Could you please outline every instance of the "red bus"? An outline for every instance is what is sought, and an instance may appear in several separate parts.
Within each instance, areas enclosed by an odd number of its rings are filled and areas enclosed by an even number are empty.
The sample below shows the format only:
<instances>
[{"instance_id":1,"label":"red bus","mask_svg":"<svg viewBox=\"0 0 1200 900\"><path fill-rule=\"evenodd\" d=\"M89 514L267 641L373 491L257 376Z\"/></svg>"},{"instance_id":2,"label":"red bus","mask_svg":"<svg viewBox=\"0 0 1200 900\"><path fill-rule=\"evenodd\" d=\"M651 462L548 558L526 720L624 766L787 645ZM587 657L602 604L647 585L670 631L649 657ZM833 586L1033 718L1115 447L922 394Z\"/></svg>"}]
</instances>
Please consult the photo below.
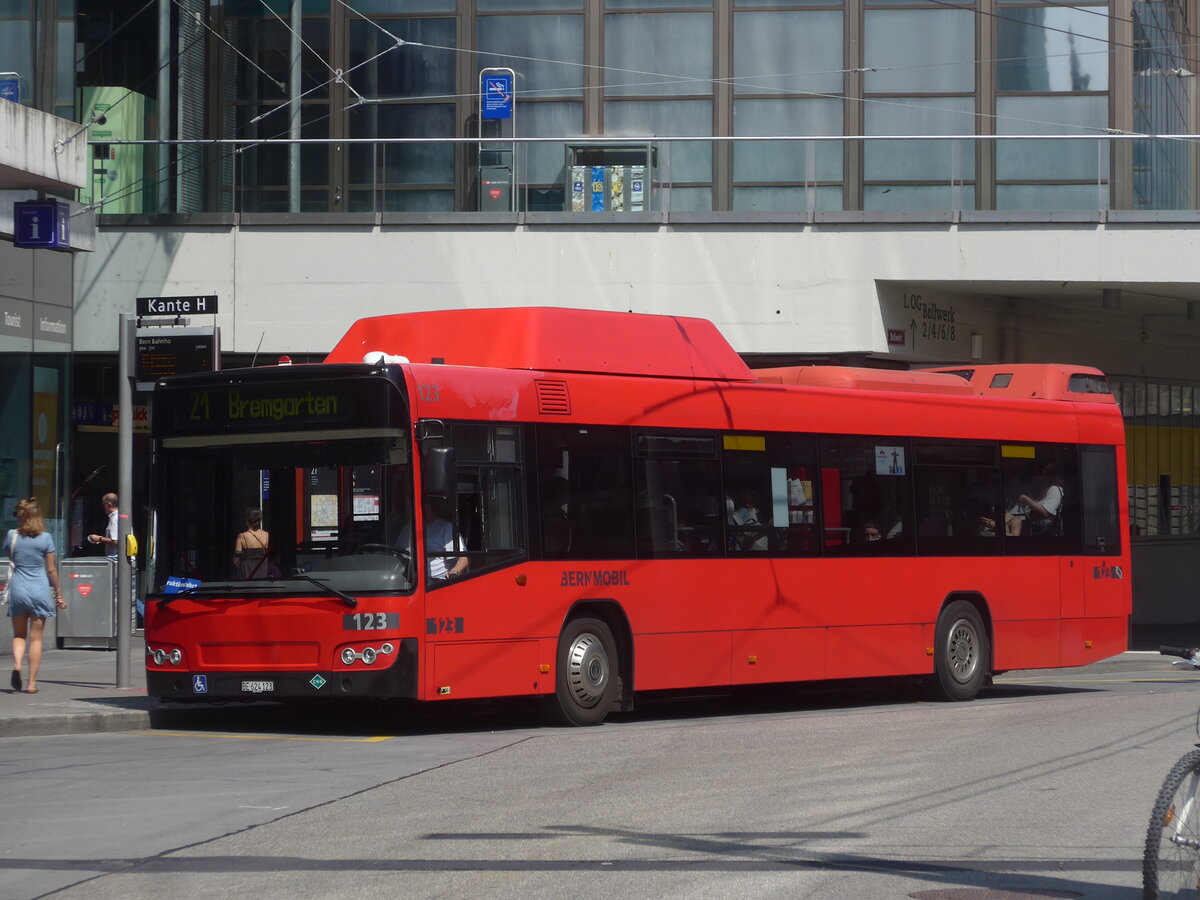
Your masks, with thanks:
<instances>
[{"instance_id":1,"label":"red bus","mask_svg":"<svg viewBox=\"0 0 1200 900\"><path fill-rule=\"evenodd\" d=\"M710 322L689 318L546 308L418 312L359 320L321 364L232 370L163 379L154 391L151 588L145 621L149 694L171 700L391 697L433 702L467 698L538 696L559 722L591 725L648 691L889 676L919 677L947 700L970 700L997 672L1082 665L1125 650L1131 604L1123 423L1103 374L1086 366L1018 365L917 372L811 367L751 371ZM232 552L250 509L264 520L253 566Z\"/></svg>"}]
</instances>

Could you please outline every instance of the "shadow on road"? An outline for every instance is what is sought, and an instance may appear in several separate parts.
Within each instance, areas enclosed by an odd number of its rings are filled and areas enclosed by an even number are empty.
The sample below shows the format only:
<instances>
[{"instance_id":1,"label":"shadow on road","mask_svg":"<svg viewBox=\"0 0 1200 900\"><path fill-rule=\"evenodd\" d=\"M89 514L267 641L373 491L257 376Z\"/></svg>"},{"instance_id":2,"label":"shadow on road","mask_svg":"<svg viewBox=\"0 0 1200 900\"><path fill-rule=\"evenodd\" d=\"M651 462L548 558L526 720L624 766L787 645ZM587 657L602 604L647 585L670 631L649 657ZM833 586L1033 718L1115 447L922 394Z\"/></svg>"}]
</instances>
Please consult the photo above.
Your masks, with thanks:
<instances>
[{"instance_id":1,"label":"shadow on road","mask_svg":"<svg viewBox=\"0 0 1200 900\"><path fill-rule=\"evenodd\" d=\"M294 702L162 703L151 710L151 724L154 729L179 731L276 733L292 735L386 736L511 731L545 728L539 700L525 698L481 701L461 700L424 704L401 700L348 700L332 702ZM607 722L614 724L826 712L832 709L861 710L926 702L920 683L889 680L739 687L723 690L640 693L633 711L610 713ZM1093 692L1104 688L1029 684L997 684L982 691L979 702ZM955 704L935 704L949 708Z\"/></svg>"}]
</instances>

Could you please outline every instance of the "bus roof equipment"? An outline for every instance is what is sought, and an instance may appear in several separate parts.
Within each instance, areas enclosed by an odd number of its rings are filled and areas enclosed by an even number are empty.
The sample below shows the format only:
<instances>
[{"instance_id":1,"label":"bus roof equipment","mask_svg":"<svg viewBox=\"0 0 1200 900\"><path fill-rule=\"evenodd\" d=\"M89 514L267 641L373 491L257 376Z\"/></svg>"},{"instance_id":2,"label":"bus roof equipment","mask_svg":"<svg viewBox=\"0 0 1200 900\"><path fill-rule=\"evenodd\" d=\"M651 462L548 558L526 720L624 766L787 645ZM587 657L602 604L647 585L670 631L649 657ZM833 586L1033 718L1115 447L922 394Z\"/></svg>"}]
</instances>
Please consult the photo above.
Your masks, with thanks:
<instances>
[{"instance_id":1,"label":"bus roof equipment","mask_svg":"<svg viewBox=\"0 0 1200 900\"><path fill-rule=\"evenodd\" d=\"M326 363L358 363L382 354L403 356L414 363L440 363L451 365L564 372L576 372L749 382L757 379L712 323L698 318L605 311L540 307L442 310L366 318L356 321L327 357Z\"/></svg>"}]
</instances>

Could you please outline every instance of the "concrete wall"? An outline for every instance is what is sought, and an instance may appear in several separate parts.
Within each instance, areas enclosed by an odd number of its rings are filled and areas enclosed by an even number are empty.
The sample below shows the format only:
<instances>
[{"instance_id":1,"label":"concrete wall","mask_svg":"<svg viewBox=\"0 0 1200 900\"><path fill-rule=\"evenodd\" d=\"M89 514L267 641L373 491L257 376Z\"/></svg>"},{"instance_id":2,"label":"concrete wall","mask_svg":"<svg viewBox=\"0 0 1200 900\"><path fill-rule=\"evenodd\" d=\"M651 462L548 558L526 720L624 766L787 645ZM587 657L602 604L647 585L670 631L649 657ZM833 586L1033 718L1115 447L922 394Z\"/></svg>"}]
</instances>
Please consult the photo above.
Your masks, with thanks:
<instances>
[{"instance_id":1,"label":"concrete wall","mask_svg":"<svg viewBox=\"0 0 1200 900\"><path fill-rule=\"evenodd\" d=\"M0 352L70 352L72 336L73 270L72 254L45 250L15 249L10 242L0 241Z\"/></svg>"},{"instance_id":2,"label":"concrete wall","mask_svg":"<svg viewBox=\"0 0 1200 900\"><path fill-rule=\"evenodd\" d=\"M87 141L78 124L16 103L0 101L0 189L30 189L67 191L85 186L87 154Z\"/></svg>"},{"instance_id":3,"label":"concrete wall","mask_svg":"<svg viewBox=\"0 0 1200 900\"><path fill-rule=\"evenodd\" d=\"M355 318L416 309L477 306L556 305L693 315L713 319L739 351L749 353L818 353L873 352L921 362L969 360L972 334L978 335L984 359L1065 361L1094 364L1114 373L1200 378L1200 322L1186 320L1181 300L1101 310L1100 284L1124 285L1153 295L1193 279L1200 229L1148 224L1120 228L1095 224L1019 225L743 225L650 225L620 228L515 226L419 227L376 225L185 226L177 230L135 226L101 228L95 254L78 254L75 335L79 350L113 350L118 312L132 310L137 296L217 294L225 350L299 352L325 352ZM913 301L952 314L952 329L925 341L913 328L926 323ZM1081 284L1086 300L1072 300Z\"/></svg>"}]
</instances>

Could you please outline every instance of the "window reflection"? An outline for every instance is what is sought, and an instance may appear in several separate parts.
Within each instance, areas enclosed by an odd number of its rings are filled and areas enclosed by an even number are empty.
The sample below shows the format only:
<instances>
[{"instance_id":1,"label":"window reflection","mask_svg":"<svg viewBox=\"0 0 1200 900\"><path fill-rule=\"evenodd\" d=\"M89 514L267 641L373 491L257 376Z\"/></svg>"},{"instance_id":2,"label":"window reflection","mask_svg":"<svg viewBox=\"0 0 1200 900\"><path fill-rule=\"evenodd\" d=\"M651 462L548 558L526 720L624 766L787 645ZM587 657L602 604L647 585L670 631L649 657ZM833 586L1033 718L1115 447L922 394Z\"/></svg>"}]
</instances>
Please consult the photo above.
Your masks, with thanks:
<instances>
[{"instance_id":1,"label":"window reflection","mask_svg":"<svg viewBox=\"0 0 1200 900\"><path fill-rule=\"evenodd\" d=\"M873 141L864 143L864 176L867 181L910 181L919 180L957 182L974 181L974 142L965 140L960 142L944 141ZM924 134L973 134L975 129L974 100L971 96L941 98L901 98L867 104L864 110L865 133L869 135ZM895 208L889 203L886 208Z\"/></svg>"},{"instance_id":2,"label":"window reflection","mask_svg":"<svg viewBox=\"0 0 1200 900\"><path fill-rule=\"evenodd\" d=\"M395 42L372 22L357 20L350 22L350 62L353 73L349 78L359 92L370 98L418 97L435 95L450 96L455 92L455 54L447 49L456 46L455 21L448 18L429 19L384 19L380 23L387 31L404 40L433 45L426 47L410 45L395 48Z\"/></svg>"},{"instance_id":3,"label":"window reflection","mask_svg":"<svg viewBox=\"0 0 1200 900\"><path fill-rule=\"evenodd\" d=\"M787 142L739 143L734 145L734 182L761 181L801 182L808 181L840 181L842 177L842 145L838 142L820 142L813 144L791 141ZM840 135L842 131L843 103L838 99L812 99L750 100L735 100L734 111L735 133L739 135Z\"/></svg>"},{"instance_id":4,"label":"window reflection","mask_svg":"<svg viewBox=\"0 0 1200 900\"><path fill-rule=\"evenodd\" d=\"M371 168L378 156L374 145L359 144L350 146L351 181L355 183L453 184L454 152L452 143L382 144L382 164L375 178ZM452 136L454 132L453 106L449 104L427 105L384 104L356 108L350 112L352 137L417 137Z\"/></svg>"},{"instance_id":5,"label":"window reflection","mask_svg":"<svg viewBox=\"0 0 1200 900\"><path fill-rule=\"evenodd\" d=\"M516 87L518 95L534 91L553 96L578 95L583 87L583 17L579 15L540 15L536 16L488 16L479 18L477 28L481 65L489 67L511 67L518 73Z\"/></svg>"},{"instance_id":6,"label":"window reflection","mask_svg":"<svg viewBox=\"0 0 1200 900\"><path fill-rule=\"evenodd\" d=\"M997 16L997 88L1001 91L1043 92L1050 91L1095 91L1107 89L1108 15L1101 9L1075 9L1056 7L1008 8Z\"/></svg>"},{"instance_id":7,"label":"window reflection","mask_svg":"<svg viewBox=\"0 0 1200 900\"><path fill-rule=\"evenodd\" d=\"M544 136L577 135L582 133L583 121L582 104L577 102L556 102L552 103L528 103L521 108L521 132L530 136ZM565 143L537 143L522 145L518 152L522 154L519 166L521 171L525 172L530 183L561 185L564 181Z\"/></svg>"},{"instance_id":8,"label":"window reflection","mask_svg":"<svg viewBox=\"0 0 1200 900\"><path fill-rule=\"evenodd\" d=\"M975 42L975 13L971 10L888 10L867 10L864 16L864 65L878 70L864 74L864 87L867 92L968 92L974 90L975 80L974 50Z\"/></svg>"},{"instance_id":9,"label":"window reflection","mask_svg":"<svg viewBox=\"0 0 1200 900\"><path fill-rule=\"evenodd\" d=\"M612 136L644 136L656 134L666 134L683 136L711 134L711 102L706 100L687 100L683 101L611 101L605 104L605 133ZM660 145L659 156L660 175L663 181L686 182L710 182L712 177L711 146L706 142L669 142Z\"/></svg>"},{"instance_id":10,"label":"window reflection","mask_svg":"<svg viewBox=\"0 0 1200 900\"><path fill-rule=\"evenodd\" d=\"M712 93L712 54L695 52L698 47L712 47L712 15L707 13L670 13L653 15L641 14L605 15L605 75L608 95L692 95ZM668 129L660 127L657 133L673 133ZM711 133L711 122L705 133Z\"/></svg>"},{"instance_id":11,"label":"window reflection","mask_svg":"<svg viewBox=\"0 0 1200 900\"><path fill-rule=\"evenodd\" d=\"M275 20L242 19L234 21L235 43L253 64L236 56L232 60L235 67L235 89L238 99L255 99L282 102L289 98L288 90L292 36L285 23ZM328 97L328 81L333 77L325 61L329 58L328 23L325 19L305 18L302 27L302 39L301 88L307 100Z\"/></svg>"},{"instance_id":12,"label":"window reflection","mask_svg":"<svg viewBox=\"0 0 1200 900\"><path fill-rule=\"evenodd\" d=\"M740 94L751 93L803 92L842 93L843 87L842 42L829 38L842 32L842 12L833 10L814 11L760 11L736 13L734 19L734 55L735 91Z\"/></svg>"},{"instance_id":13,"label":"window reflection","mask_svg":"<svg viewBox=\"0 0 1200 900\"><path fill-rule=\"evenodd\" d=\"M1028 181L1035 180L1089 180L1094 186L1099 178L1107 179L1108 143L1100 140L1094 143L1089 141L1004 141L998 143L996 169L998 180ZM1107 96L1020 97L999 97L997 103L997 134L1073 134L1091 131L1102 133L1107 121ZM1078 207L1039 206L1044 209Z\"/></svg>"}]
</instances>

